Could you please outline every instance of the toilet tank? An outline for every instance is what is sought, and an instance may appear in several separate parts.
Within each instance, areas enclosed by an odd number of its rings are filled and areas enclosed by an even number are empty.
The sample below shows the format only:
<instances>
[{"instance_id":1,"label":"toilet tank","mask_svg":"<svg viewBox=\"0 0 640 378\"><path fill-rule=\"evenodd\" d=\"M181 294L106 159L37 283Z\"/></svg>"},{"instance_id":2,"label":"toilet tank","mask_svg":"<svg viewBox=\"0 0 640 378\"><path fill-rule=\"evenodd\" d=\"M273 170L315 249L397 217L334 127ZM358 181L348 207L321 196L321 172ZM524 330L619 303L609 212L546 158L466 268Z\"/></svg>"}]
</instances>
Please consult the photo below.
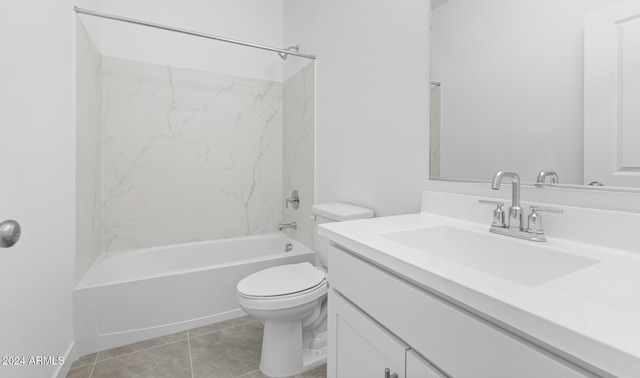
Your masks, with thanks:
<instances>
[{"instance_id":1,"label":"toilet tank","mask_svg":"<svg viewBox=\"0 0 640 378\"><path fill-rule=\"evenodd\" d=\"M337 222L361 219L365 219L374 217L374 210L348 204L336 202L329 203L317 204L312 206L312 211L315 221L315 249L318 253L318 257L321 263L324 267L328 268L328 254L329 248L333 248L329 244L329 240L323 237L318 235L317 228L319 224L331 222Z\"/></svg>"}]
</instances>

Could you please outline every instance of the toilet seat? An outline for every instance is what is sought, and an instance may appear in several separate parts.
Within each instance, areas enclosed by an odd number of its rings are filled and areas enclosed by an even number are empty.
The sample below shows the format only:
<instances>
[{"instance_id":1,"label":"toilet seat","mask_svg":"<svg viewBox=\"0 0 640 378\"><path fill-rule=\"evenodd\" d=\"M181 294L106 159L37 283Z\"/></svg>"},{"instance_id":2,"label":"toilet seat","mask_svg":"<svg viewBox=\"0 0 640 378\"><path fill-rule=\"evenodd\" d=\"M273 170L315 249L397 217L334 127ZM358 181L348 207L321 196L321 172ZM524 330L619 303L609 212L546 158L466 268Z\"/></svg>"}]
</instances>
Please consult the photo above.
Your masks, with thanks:
<instances>
[{"instance_id":1,"label":"toilet seat","mask_svg":"<svg viewBox=\"0 0 640 378\"><path fill-rule=\"evenodd\" d=\"M308 262L296 264L291 264L273 267L252 274L246 277L238 283L237 288L238 292L243 296L251 298L280 298L293 295L301 295L308 291L312 290L325 283L326 279L326 273L318 269Z\"/></svg>"},{"instance_id":2,"label":"toilet seat","mask_svg":"<svg viewBox=\"0 0 640 378\"><path fill-rule=\"evenodd\" d=\"M327 291L326 273L307 262L297 264L292 264L265 269L248 276L239 282L237 286L237 300L242 307L258 310L277 310L302 306L326 295Z\"/></svg>"}]
</instances>

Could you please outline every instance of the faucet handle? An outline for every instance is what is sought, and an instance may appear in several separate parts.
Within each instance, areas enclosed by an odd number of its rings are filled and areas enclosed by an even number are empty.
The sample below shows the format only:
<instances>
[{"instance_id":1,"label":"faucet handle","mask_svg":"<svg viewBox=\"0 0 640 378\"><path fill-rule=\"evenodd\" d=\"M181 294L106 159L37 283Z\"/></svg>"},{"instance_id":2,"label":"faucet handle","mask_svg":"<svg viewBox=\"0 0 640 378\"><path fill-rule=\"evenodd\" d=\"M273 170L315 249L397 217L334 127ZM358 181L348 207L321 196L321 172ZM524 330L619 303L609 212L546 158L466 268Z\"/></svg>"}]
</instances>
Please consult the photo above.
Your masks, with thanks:
<instances>
[{"instance_id":1,"label":"faucet handle","mask_svg":"<svg viewBox=\"0 0 640 378\"><path fill-rule=\"evenodd\" d=\"M501 201L485 200L479 200L478 202L482 204L486 204L493 205L503 206L504 204L505 203Z\"/></svg>"},{"instance_id":2,"label":"faucet handle","mask_svg":"<svg viewBox=\"0 0 640 378\"><path fill-rule=\"evenodd\" d=\"M545 212L556 213L563 213L563 209L559 208L548 207L544 207L535 205L531 205L530 208L530 210L535 211Z\"/></svg>"},{"instance_id":3,"label":"faucet handle","mask_svg":"<svg viewBox=\"0 0 640 378\"><path fill-rule=\"evenodd\" d=\"M300 200L298 191L294 189L292 192L291 197L285 198L285 204L287 209L289 207L289 203L291 203L293 208L297 210L298 209L300 204Z\"/></svg>"},{"instance_id":4,"label":"faucet handle","mask_svg":"<svg viewBox=\"0 0 640 378\"><path fill-rule=\"evenodd\" d=\"M563 209L560 208L544 207L532 205L530 208L531 212L528 217L528 226L526 230L527 232L535 234L544 234L544 230L542 228L542 218L537 212L563 213Z\"/></svg>"},{"instance_id":5,"label":"faucet handle","mask_svg":"<svg viewBox=\"0 0 640 378\"><path fill-rule=\"evenodd\" d=\"M479 200L479 203L484 204L492 205L496 205L496 209L494 209L493 214L493 218L492 225L498 227L505 227L505 214L502 208L505 202L486 200Z\"/></svg>"}]
</instances>

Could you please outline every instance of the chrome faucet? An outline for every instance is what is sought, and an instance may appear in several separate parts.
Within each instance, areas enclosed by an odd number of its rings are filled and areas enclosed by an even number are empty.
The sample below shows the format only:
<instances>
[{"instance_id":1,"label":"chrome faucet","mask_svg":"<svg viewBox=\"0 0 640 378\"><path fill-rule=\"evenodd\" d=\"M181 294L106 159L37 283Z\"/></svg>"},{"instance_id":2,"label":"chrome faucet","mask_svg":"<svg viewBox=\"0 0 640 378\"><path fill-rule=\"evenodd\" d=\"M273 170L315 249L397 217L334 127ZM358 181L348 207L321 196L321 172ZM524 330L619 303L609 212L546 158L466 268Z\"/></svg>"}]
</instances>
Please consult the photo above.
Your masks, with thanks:
<instances>
[{"instance_id":1,"label":"chrome faucet","mask_svg":"<svg viewBox=\"0 0 640 378\"><path fill-rule=\"evenodd\" d=\"M552 208L548 208L537 206L530 206L531 213L528 217L528 227L525 229L523 225L523 218L522 209L520 206L520 180L518 174L514 172L498 171L494 177L492 183L492 189L499 190L502 181L504 177L510 177L512 180L512 203L510 207L507 221L505 222L504 210L502 210L503 202L495 201L480 200L479 203L497 205L493 215L493 220L490 228L490 232L522 239L541 242L546 241L546 237L542 228L542 219L537 212L545 212L562 213L563 209Z\"/></svg>"},{"instance_id":2,"label":"chrome faucet","mask_svg":"<svg viewBox=\"0 0 640 378\"><path fill-rule=\"evenodd\" d=\"M540 171L537 177L537 181L535 185L537 187L544 187L545 182L547 177L549 178L549 183L553 184L557 184L559 183L559 179L557 174L555 171L547 170L544 170Z\"/></svg>"},{"instance_id":3,"label":"chrome faucet","mask_svg":"<svg viewBox=\"0 0 640 378\"><path fill-rule=\"evenodd\" d=\"M512 203L508 210L507 227L511 229L523 230L523 218L522 209L520 206L520 179L518 174L514 172L500 171L495 174L492 183L492 190L499 190L502 181L504 177L510 177L512 180Z\"/></svg>"},{"instance_id":4,"label":"chrome faucet","mask_svg":"<svg viewBox=\"0 0 640 378\"><path fill-rule=\"evenodd\" d=\"M294 222L288 223L279 223L278 230L281 231L284 229L297 229L297 225L295 221Z\"/></svg>"}]
</instances>

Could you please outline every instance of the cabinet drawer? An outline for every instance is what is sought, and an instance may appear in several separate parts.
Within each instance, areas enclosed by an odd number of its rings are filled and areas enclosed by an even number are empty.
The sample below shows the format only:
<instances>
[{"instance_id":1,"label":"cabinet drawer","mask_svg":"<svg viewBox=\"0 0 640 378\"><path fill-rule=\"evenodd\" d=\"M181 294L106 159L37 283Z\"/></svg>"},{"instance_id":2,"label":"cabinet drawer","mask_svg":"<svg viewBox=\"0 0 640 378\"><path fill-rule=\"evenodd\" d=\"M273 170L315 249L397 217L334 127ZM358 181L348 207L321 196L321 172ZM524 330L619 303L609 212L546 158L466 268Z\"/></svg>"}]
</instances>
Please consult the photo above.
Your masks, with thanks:
<instances>
[{"instance_id":1,"label":"cabinet drawer","mask_svg":"<svg viewBox=\"0 0 640 378\"><path fill-rule=\"evenodd\" d=\"M336 290L414 349L426 357L449 375L456 378L514 378L537 378L542 377L575 378L593 377L586 372L563 360L539 350L532 345L503 331L472 315L467 313L428 293L415 287L340 249L332 248L330 254L330 269L329 280L332 289Z\"/></svg>"}]
</instances>

